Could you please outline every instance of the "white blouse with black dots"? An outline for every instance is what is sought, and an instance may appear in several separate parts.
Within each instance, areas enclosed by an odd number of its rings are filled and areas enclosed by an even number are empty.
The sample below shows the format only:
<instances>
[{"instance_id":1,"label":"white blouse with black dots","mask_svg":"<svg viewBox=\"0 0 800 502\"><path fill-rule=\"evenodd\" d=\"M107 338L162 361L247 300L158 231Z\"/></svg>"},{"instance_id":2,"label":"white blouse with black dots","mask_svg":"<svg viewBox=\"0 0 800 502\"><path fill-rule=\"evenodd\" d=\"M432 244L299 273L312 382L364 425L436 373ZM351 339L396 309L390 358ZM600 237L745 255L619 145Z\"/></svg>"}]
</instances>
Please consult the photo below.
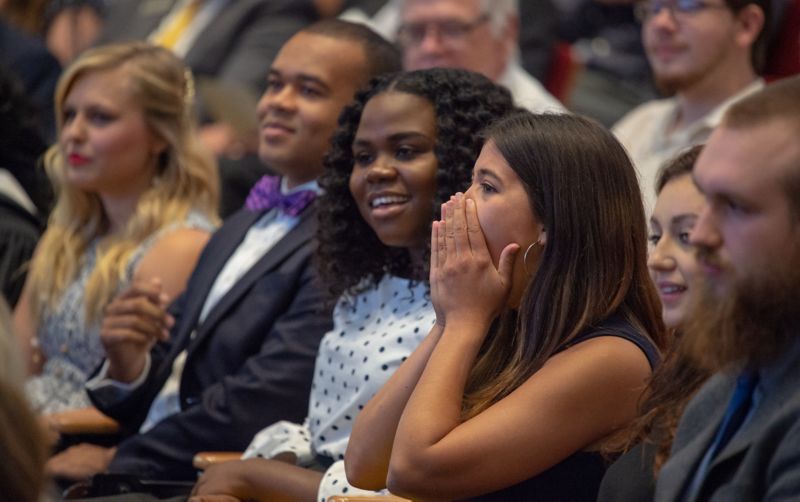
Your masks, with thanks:
<instances>
[{"instance_id":1,"label":"white blouse with black dots","mask_svg":"<svg viewBox=\"0 0 800 502\"><path fill-rule=\"evenodd\" d=\"M309 414L302 425L284 421L273 424L257 434L242 458L262 457L271 458L283 452L296 453L298 465L308 465L319 454L336 460L324 477L319 494L323 501L330 495L365 493L348 485L344 476L342 461L356 415L425 337L435 322L435 315L424 283L413 284L407 279L386 275L376 286L353 297L345 295L338 301L333 314L334 328L324 336L318 352L309 403Z\"/></svg>"}]
</instances>

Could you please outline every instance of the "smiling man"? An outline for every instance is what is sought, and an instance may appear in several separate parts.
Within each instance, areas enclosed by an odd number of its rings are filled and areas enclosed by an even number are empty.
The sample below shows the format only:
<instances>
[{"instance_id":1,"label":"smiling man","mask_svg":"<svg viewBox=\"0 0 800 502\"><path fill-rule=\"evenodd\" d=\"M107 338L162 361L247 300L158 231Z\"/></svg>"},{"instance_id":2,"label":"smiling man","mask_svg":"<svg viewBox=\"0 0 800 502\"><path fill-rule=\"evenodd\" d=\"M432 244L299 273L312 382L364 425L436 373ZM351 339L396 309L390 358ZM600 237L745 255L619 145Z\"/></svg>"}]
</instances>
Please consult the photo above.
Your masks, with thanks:
<instances>
[{"instance_id":1,"label":"smiling man","mask_svg":"<svg viewBox=\"0 0 800 502\"><path fill-rule=\"evenodd\" d=\"M281 175L261 179L252 190L245 208L231 216L207 244L183 294L166 313L160 302L160 284L138 284L119 295L106 310L101 335L108 359L87 385L93 402L100 410L121 422L125 431L139 432L122 441L116 450L80 444L54 457L48 465L52 474L77 480L102 471L133 474L146 479L194 480L193 455L202 450L243 450L257 430L278 420L301 420L306 414L314 361L321 336L330 328L331 320L310 260L315 246L316 217L313 201L318 189L315 179L323 171L323 160L339 114L360 86L381 73L400 70L400 57L393 46L365 27L332 19L311 26L295 35L284 45L269 70L267 88L256 110L260 123L260 158Z\"/></svg>"},{"instance_id":2,"label":"smiling man","mask_svg":"<svg viewBox=\"0 0 800 502\"><path fill-rule=\"evenodd\" d=\"M727 107L737 100L763 87L763 82L758 76L764 65L765 36L764 29L769 4L762 0L645 0L639 5L643 24L644 44L657 86L670 98L644 103L630 112L614 126L613 131L628 151L639 174L641 189L648 213L652 210L655 200L654 184L657 172L663 163L687 147L705 142Z\"/></svg>"},{"instance_id":3,"label":"smiling man","mask_svg":"<svg viewBox=\"0 0 800 502\"><path fill-rule=\"evenodd\" d=\"M772 501L797 499L800 489L800 295L800 78L796 77L771 85L733 105L712 134L695 167L693 177L705 200L689 241L697 247L705 285L684 335L690 356L710 371L717 371L686 408L673 444L671 456L660 472L655 501Z\"/></svg>"}]
</instances>

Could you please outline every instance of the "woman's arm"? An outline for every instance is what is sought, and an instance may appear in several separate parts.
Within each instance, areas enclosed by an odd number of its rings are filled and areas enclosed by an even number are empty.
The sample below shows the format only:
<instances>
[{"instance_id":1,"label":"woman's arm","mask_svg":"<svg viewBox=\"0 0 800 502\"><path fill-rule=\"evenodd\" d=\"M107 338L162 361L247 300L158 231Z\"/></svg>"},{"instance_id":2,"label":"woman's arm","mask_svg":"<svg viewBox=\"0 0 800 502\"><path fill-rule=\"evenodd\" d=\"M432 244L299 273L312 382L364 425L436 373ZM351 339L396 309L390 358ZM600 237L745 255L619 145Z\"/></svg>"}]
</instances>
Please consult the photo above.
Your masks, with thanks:
<instances>
[{"instance_id":1,"label":"woman's arm","mask_svg":"<svg viewBox=\"0 0 800 502\"><path fill-rule=\"evenodd\" d=\"M448 499L466 497L501 489L539 474L576 452L589 448L625 425L635 417L637 401L650 370L646 357L633 343L614 337L599 337L579 344L551 358L544 367L508 396L478 415L464 422L460 420L461 395L456 392L466 382L460 333L446 329L403 413L394 442L387 487L395 494L412 498Z\"/></svg>"},{"instance_id":2,"label":"woman's arm","mask_svg":"<svg viewBox=\"0 0 800 502\"><path fill-rule=\"evenodd\" d=\"M475 417L462 422L461 415L463 392L476 356L492 320L506 300L510 286L510 269L517 246L509 245L502 254L497 269L491 262L472 202L457 198L445 206L446 221L434 225L436 252L432 251L431 277L434 302L446 323L400 419L393 445L387 483L392 493L413 498L453 499L494 491L538 474L576 452L586 448L616 430L634 417L637 399L650 369L644 354L633 343L614 337L602 337L579 344L551 358L545 366L509 395Z\"/></svg>"},{"instance_id":3,"label":"woman's arm","mask_svg":"<svg viewBox=\"0 0 800 502\"><path fill-rule=\"evenodd\" d=\"M203 230L183 228L170 232L158 239L142 258L134 274L134 282L150 282L154 279L159 279L162 287L162 291L170 303L185 288L187 280L193 271L200 253L211 236L209 232Z\"/></svg>"},{"instance_id":4,"label":"woman's arm","mask_svg":"<svg viewBox=\"0 0 800 502\"><path fill-rule=\"evenodd\" d=\"M378 490L385 488L392 447L398 423L408 400L428 360L442 333L442 327L437 322L423 341L358 415L354 424L345 455L345 468L348 481L353 485L363 489Z\"/></svg>"},{"instance_id":5,"label":"woman's arm","mask_svg":"<svg viewBox=\"0 0 800 502\"><path fill-rule=\"evenodd\" d=\"M40 374L44 363L43 355L38 347L37 336L38 323L34 315L31 303L31 281L32 271L29 271L17 304L13 313L13 323L14 335L22 355L23 367L28 375ZM38 244L31 258L31 263L35 263L35 258L40 251Z\"/></svg>"}]
</instances>

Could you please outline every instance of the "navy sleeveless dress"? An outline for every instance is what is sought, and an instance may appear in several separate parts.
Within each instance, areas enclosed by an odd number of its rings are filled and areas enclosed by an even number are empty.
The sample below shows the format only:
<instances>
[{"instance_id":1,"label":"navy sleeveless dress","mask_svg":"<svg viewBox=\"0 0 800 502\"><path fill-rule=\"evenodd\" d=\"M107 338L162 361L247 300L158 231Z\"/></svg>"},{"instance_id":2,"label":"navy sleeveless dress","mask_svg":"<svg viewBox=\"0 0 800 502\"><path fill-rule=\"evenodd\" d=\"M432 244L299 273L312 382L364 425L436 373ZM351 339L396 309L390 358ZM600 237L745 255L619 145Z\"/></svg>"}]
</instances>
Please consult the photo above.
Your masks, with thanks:
<instances>
[{"instance_id":1,"label":"navy sleeveless dress","mask_svg":"<svg viewBox=\"0 0 800 502\"><path fill-rule=\"evenodd\" d=\"M475 502L506 502L525 501L570 502L595 501L603 477L607 467L606 459L598 452L589 452L579 451L547 470L531 478L501 490L464 500ZM564 346L562 350L593 338L604 336L614 336L626 339L637 345L643 351L653 369L660 361L658 349L650 339L639 332L621 316L615 315L605 320L599 325L586 330Z\"/></svg>"}]
</instances>

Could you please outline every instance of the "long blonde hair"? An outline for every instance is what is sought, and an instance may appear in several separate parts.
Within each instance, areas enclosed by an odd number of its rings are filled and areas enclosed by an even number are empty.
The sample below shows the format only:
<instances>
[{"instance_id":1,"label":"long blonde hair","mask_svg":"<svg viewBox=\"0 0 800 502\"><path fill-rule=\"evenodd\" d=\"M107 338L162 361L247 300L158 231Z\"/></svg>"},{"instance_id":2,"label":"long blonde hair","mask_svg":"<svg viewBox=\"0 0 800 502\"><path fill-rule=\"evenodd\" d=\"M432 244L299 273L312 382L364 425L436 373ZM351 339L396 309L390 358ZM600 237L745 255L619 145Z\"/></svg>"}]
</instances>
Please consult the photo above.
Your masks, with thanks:
<instances>
[{"instance_id":1,"label":"long blonde hair","mask_svg":"<svg viewBox=\"0 0 800 502\"><path fill-rule=\"evenodd\" d=\"M56 88L55 103L58 130L63 129L63 103L76 81L90 73L112 70L124 66L128 77L126 84L143 110L147 127L168 146L158 157L157 173L150 186L139 198L135 211L122 231L107 238L98 248L97 263L86 284L85 298L87 321L96 320L125 277L128 261L135 250L145 239L174 222L183 220L191 210L197 210L216 222L219 187L215 161L201 147L196 136L194 117L191 110L194 93L192 75L182 62L167 49L140 42L103 46L87 51L65 70ZM98 194L82 191L66 181L64 156L56 143L45 153L45 167L56 191L57 201L31 267L29 278L32 307L37 319L45 307L53 307L69 283L75 278L90 243L108 230L109 222Z\"/></svg>"}]
</instances>

